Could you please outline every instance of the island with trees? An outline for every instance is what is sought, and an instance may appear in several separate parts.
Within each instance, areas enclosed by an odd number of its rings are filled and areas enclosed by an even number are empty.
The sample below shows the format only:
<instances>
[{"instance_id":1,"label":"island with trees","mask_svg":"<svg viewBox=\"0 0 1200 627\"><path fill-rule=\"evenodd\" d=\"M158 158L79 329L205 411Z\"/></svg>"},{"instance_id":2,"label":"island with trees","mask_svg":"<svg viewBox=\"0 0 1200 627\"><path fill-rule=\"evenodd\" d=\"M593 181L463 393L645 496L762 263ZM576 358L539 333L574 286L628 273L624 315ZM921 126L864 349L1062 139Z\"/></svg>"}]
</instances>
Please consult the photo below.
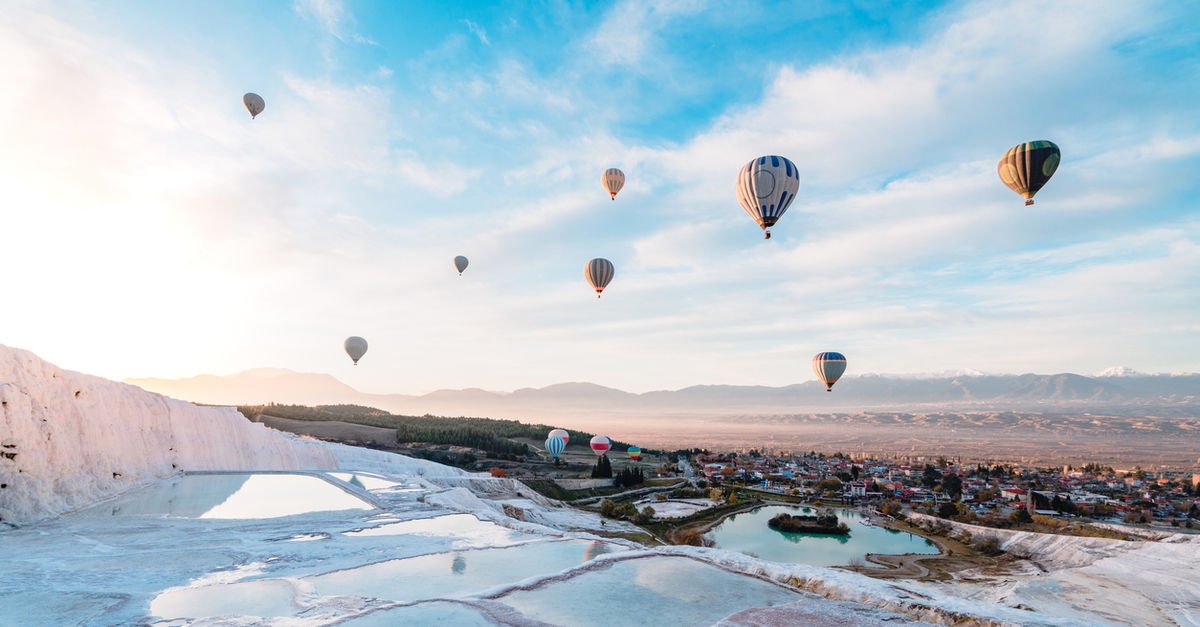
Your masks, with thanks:
<instances>
[{"instance_id":1,"label":"island with trees","mask_svg":"<svg viewBox=\"0 0 1200 627\"><path fill-rule=\"evenodd\" d=\"M838 517L832 512L825 510L814 516L808 515L792 515L781 513L768 520L768 525L772 530L791 533L811 533L833 535L849 535L849 527L844 523L839 522Z\"/></svg>"}]
</instances>

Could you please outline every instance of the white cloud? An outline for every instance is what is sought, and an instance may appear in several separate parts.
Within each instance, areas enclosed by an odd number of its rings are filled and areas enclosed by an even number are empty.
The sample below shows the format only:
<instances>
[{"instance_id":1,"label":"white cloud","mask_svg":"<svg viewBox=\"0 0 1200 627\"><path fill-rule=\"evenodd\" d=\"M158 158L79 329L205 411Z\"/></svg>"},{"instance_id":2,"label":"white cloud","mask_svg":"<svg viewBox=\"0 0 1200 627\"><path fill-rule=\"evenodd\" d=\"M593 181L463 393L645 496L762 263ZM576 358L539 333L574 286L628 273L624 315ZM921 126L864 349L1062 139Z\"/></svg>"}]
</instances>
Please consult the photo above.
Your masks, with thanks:
<instances>
[{"instance_id":1,"label":"white cloud","mask_svg":"<svg viewBox=\"0 0 1200 627\"><path fill-rule=\"evenodd\" d=\"M591 37L590 46L596 55L595 60L602 65L631 66L640 64L655 52L658 31L672 20L694 14L704 9L707 3L697 0L623 0L610 9Z\"/></svg>"},{"instance_id":2,"label":"white cloud","mask_svg":"<svg viewBox=\"0 0 1200 627\"><path fill-rule=\"evenodd\" d=\"M316 23L324 29L330 35L338 39L344 39L343 29L347 16L344 4L341 0L295 0L292 7L299 15Z\"/></svg>"},{"instance_id":3,"label":"white cloud","mask_svg":"<svg viewBox=\"0 0 1200 627\"><path fill-rule=\"evenodd\" d=\"M491 42L485 29L478 24L468 19L463 19L462 21L466 26L469 32L476 36L476 37L484 46L490 46Z\"/></svg>"}]
</instances>

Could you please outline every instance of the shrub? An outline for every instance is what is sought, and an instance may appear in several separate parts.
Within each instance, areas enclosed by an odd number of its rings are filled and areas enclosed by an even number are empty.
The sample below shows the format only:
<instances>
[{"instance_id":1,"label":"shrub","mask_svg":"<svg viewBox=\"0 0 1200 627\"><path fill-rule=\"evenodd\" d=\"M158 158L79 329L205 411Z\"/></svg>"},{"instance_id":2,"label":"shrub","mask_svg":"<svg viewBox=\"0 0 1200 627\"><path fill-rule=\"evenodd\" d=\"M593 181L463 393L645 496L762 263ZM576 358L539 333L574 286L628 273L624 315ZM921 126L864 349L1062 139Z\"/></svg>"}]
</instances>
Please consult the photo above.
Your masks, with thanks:
<instances>
[{"instance_id":1,"label":"shrub","mask_svg":"<svg viewBox=\"0 0 1200 627\"><path fill-rule=\"evenodd\" d=\"M692 529L680 531L674 534L674 540L676 544L692 546L710 547L714 545L714 542L699 530Z\"/></svg>"},{"instance_id":2,"label":"shrub","mask_svg":"<svg viewBox=\"0 0 1200 627\"><path fill-rule=\"evenodd\" d=\"M1033 519L1027 510L1022 508L1015 511L1009 517L1011 522L1015 524L1025 524L1032 523Z\"/></svg>"},{"instance_id":3,"label":"shrub","mask_svg":"<svg viewBox=\"0 0 1200 627\"><path fill-rule=\"evenodd\" d=\"M653 507L646 505L635 517L635 522L638 524L645 524L650 522L656 517L656 512Z\"/></svg>"},{"instance_id":4,"label":"shrub","mask_svg":"<svg viewBox=\"0 0 1200 627\"><path fill-rule=\"evenodd\" d=\"M996 555L1003 552L1001 548L999 539L993 536L985 536L974 539L971 545L974 549L985 555Z\"/></svg>"},{"instance_id":5,"label":"shrub","mask_svg":"<svg viewBox=\"0 0 1200 627\"><path fill-rule=\"evenodd\" d=\"M489 471L492 477L503 478L507 476L506 468L501 467L492 467Z\"/></svg>"}]
</instances>

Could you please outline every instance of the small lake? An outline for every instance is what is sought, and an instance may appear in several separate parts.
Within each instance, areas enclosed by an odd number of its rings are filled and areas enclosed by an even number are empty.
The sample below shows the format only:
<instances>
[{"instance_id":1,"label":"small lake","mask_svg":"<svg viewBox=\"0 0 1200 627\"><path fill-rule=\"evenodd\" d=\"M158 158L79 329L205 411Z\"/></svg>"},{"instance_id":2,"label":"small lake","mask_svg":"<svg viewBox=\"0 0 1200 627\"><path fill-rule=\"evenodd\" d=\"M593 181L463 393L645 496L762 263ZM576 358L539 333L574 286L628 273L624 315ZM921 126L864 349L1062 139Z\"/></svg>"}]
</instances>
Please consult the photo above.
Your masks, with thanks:
<instances>
[{"instance_id":1,"label":"small lake","mask_svg":"<svg viewBox=\"0 0 1200 627\"><path fill-rule=\"evenodd\" d=\"M855 510L833 508L839 519L851 528L848 536L779 532L768 527L768 520L780 513L812 515L816 510L804 507L778 506L766 506L749 512L732 515L708 533L719 548L750 554L770 561L800 563L821 566L847 565L856 560L862 560L866 566L872 565L863 559L867 553L886 554L935 554L940 551L933 542L913 534L860 524L863 516Z\"/></svg>"}]
</instances>

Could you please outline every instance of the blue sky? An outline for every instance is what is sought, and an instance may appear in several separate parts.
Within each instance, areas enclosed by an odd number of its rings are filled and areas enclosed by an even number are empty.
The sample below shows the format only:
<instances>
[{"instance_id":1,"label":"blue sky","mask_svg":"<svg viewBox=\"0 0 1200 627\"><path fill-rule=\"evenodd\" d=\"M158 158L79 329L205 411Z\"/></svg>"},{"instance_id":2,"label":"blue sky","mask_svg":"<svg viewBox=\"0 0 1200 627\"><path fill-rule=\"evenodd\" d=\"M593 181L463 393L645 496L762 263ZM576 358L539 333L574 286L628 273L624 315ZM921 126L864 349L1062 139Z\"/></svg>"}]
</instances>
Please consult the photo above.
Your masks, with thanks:
<instances>
[{"instance_id":1,"label":"blue sky","mask_svg":"<svg viewBox=\"0 0 1200 627\"><path fill-rule=\"evenodd\" d=\"M0 94L0 186L7 243L0 250L10 305L0 309L0 343L28 348L67 367L113 377L233 372L262 365L332 373L363 390L420 392L445 387L512 388L581 379L637 391L707 383L784 384L812 378L807 359L822 349L847 353L851 372L1090 372L1119 364L1149 371L1200 370L1200 182L1200 9L1189 3L742 3L687 1L608 3L376 3L304 0L293 3L15 3L0 18ZM732 191L737 168L759 154L784 154L801 168L801 193L768 243L738 206ZM995 176L995 160L1012 143L1044 137L1063 147L1063 166L1029 209ZM614 260L618 275L603 299L591 298L580 268L595 255ZM341 356L340 342L351 333L367 336L372 348L358 369ZM614 203L600 187L601 171L620 166L629 182ZM245 90L264 95L268 110L252 122L239 102ZM456 253L473 263L461 280L451 269Z\"/></svg>"}]
</instances>

